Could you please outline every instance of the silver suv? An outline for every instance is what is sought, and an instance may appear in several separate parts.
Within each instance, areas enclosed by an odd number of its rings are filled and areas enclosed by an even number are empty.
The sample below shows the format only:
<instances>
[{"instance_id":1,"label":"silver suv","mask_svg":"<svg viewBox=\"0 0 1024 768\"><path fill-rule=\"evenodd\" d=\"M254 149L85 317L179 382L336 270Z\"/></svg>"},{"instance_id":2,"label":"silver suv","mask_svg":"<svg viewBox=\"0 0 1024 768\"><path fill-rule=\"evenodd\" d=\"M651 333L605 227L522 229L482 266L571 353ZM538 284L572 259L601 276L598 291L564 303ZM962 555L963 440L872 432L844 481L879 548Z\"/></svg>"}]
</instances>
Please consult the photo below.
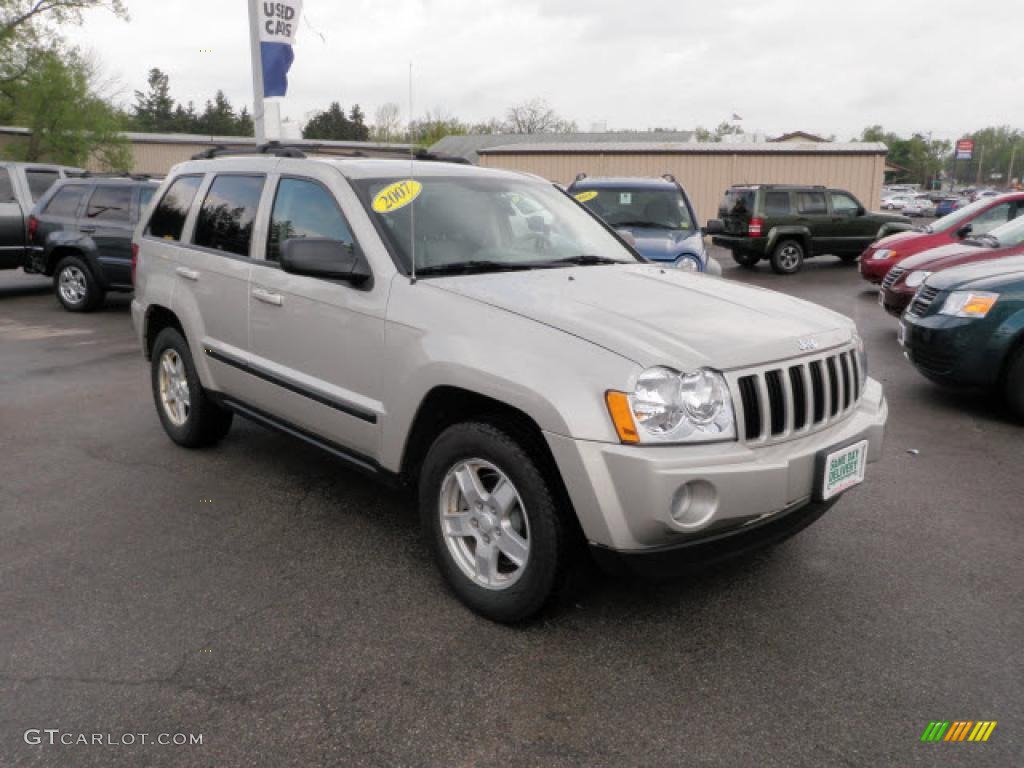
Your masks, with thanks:
<instances>
[{"instance_id":1,"label":"silver suv","mask_svg":"<svg viewBox=\"0 0 1024 768\"><path fill-rule=\"evenodd\" d=\"M168 436L185 447L207 446L226 436L235 413L321 447L356 469L414 487L431 547L450 587L469 607L497 621L521 621L564 592L586 542L597 557L638 567L715 558L779 540L812 522L864 476L865 464L880 456L887 407L880 385L868 377L862 344L851 320L820 307L775 293L647 263L593 214L557 187L536 177L439 162L314 156L272 148L263 155L200 159L174 167L134 237L136 277L132 319L151 367L155 406Z\"/></svg>"}]
</instances>

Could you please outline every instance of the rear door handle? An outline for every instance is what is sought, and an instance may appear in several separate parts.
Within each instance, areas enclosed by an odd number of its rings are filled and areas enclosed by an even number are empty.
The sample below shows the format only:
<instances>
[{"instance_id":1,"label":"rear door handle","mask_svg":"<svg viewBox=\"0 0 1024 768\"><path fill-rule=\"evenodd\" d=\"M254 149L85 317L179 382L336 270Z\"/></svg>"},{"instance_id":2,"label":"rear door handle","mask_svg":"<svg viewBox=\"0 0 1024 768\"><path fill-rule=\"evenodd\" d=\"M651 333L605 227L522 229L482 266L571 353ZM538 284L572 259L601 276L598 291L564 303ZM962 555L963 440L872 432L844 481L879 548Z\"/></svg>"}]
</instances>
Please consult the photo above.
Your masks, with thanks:
<instances>
[{"instance_id":1,"label":"rear door handle","mask_svg":"<svg viewBox=\"0 0 1024 768\"><path fill-rule=\"evenodd\" d=\"M176 268L176 273L183 278L192 281L198 281L200 276L200 272L183 267Z\"/></svg>"},{"instance_id":2,"label":"rear door handle","mask_svg":"<svg viewBox=\"0 0 1024 768\"><path fill-rule=\"evenodd\" d=\"M252 295L257 301L276 306L282 306L283 302L283 297L279 294L262 289L257 288L252 290Z\"/></svg>"},{"instance_id":3,"label":"rear door handle","mask_svg":"<svg viewBox=\"0 0 1024 768\"><path fill-rule=\"evenodd\" d=\"M97 229L95 226L81 226L80 231L84 233L95 233Z\"/></svg>"}]
</instances>

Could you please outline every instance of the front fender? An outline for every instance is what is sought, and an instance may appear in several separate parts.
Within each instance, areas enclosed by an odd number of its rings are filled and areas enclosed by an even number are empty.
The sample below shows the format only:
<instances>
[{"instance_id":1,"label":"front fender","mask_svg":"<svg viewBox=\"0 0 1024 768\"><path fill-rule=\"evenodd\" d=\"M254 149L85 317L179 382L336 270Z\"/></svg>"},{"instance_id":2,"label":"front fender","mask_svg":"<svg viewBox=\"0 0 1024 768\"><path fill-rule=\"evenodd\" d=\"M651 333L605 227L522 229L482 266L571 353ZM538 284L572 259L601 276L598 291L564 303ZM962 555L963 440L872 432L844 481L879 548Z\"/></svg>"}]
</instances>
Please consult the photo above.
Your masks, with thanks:
<instances>
[{"instance_id":1,"label":"front fender","mask_svg":"<svg viewBox=\"0 0 1024 768\"><path fill-rule=\"evenodd\" d=\"M1000 366L1001 372L1005 370L1005 366L1009 361L1009 355L1020 344L1024 343L1024 307L1004 318L990 338L989 345L988 359L1001 360Z\"/></svg>"},{"instance_id":2,"label":"front fender","mask_svg":"<svg viewBox=\"0 0 1024 768\"><path fill-rule=\"evenodd\" d=\"M618 442L604 399L606 390L628 388L640 371L638 365L611 351L557 329L501 309L430 286L427 280L412 286L404 278L395 279L387 323L383 398L386 414L381 423L381 465L393 471L399 470L407 439L422 402L436 387L457 387L508 404L529 416L543 431L580 439L604 442Z\"/></svg>"},{"instance_id":3,"label":"front fender","mask_svg":"<svg viewBox=\"0 0 1024 768\"><path fill-rule=\"evenodd\" d=\"M809 250L809 246L811 239L811 234L808 227L797 225L780 225L769 229L766 252L770 254L773 251L776 244L783 239L798 239L803 243L805 250Z\"/></svg>"}]
</instances>

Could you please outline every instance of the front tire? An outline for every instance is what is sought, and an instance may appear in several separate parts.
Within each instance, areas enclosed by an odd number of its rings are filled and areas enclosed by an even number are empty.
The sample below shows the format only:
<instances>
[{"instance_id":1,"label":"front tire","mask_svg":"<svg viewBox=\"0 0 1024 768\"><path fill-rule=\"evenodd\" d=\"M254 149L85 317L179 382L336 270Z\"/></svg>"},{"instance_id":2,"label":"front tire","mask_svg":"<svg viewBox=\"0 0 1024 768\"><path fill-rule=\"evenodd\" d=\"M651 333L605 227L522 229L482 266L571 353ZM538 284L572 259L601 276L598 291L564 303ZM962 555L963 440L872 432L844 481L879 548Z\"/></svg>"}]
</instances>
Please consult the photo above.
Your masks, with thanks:
<instances>
[{"instance_id":1,"label":"front tire","mask_svg":"<svg viewBox=\"0 0 1024 768\"><path fill-rule=\"evenodd\" d=\"M1011 412L1016 419L1024 423L1024 346L1020 346L1013 354L1007 366L1004 387L1004 397Z\"/></svg>"},{"instance_id":2,"label":"front tire","mask_svg":"<svg viewBox=\"0 0 1024 768\"><path fill-rule=\"evenodd\" d=\"M420 474L419 504L430 545L444 578L457 597L475 612L496 622L509 623L525 620L540 611L564 586L569 558L569 531L552 491L534 457L520 443L505 432L488 424L472 422L454 425L443 432L429 449Z\"/></svg>"},{"instance_id":3,"label":"front tire","mask_svg":"<svg viewBox=\"0 0 1024 768\"><path fill-rule=\"evenodd\" d=\"M104 300L104 292L86 262L78 256L68 256L60 261L54 273L54 289L56 297L66 310L72 312L88 312L97 308Z\"/></svg>"},{"instance_id":4,"label":"front tire","mask_svg":"<svg viewBox=\"0 0 1024 768\"><path fill-rule=\"evenodd\" d=\"M214 403L200 383L187 342L176 328L166 328L159 333L154 343L151 360L151 378L153 397L160 420L169 437L176 443L186 448L197 448L212 445L220 441L230 431L234 413Z\"/></svg>"},{"instance_id":5,"label":"front tire","mask_svg":"<svg viewBox=\"0 0 1024 768\"><path fill-rule=\"evenodd\" d=\"M772 269L778 274L786 275L797 273L801 268L805 257L803 245L797 240L781 240L772 251L771 260Z\"/></svg>"}]
</instances>

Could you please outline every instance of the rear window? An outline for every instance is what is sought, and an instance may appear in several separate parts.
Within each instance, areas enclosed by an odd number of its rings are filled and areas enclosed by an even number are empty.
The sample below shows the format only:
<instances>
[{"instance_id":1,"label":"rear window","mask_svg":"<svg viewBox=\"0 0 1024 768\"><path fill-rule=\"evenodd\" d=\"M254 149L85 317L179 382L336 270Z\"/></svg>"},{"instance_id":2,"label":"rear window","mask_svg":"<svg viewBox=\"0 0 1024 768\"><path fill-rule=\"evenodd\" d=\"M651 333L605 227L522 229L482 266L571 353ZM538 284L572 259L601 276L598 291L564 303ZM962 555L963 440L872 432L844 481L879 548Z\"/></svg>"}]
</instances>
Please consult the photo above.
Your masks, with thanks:
<instances>
[{"instance_id":1,"label":"rear window","mask_svg":"<svg viewBox=\"0 0 1024 768\"><path fill-rule=\"evenodd\" d=\"M798 212L802 214L826 214L827 210L824 192L810 191L802 191L797 193L798 205Z\"/></svg>"},{"instance_id":2,"label":"rear window","mask_svg":"<svg viewBox=\"0 0 1024 768\"><path fill-rule=\"evenodd\" d=\"M776 190L766 192L764 207L764 214L767 216L782 216L787 215L791 212L790 207L790 195L789 191L780 191Z\"/></svg>"},{"instance_id":3,"label":"rear window","mask_svg":"<svg viewBox=\"0 0 1024 768\"><path fill-rule=\"evenodd\" d=\"M140 200L139 204L140 210L144 210L148 205L153 197L157 188L154 186L146 186L141 188L140 195Z\"/></svg>"},{"instance_id":4,"label":"rear window","mask_svg":"<svg viewBox=\"0 0 1024 768\"><path fill-rule=\"evenodd\" d=\"M90 188L86 185L76 184L63 187L56 192L44 209L44 214L50 216L71 218L77 215L78 207Z\"/></svg>"},{"instance_id":5,"label":"rear window","mask_svg":"<svg viewBox=\"0 0 1024 768\"><path fill-rule=\"evenodd\" d=\"M43 170L29 170L25 172L33 203L39 200L59 178L59 174L57 171Z\"/></svg>"},{"instance_id":6,"label":"rear window","mask_svg":"<svg viewBox=\"0 0 1024 768\"><path fill-rule=\"evenodd\" d=\"M87 219L109 221L129 221L130 217L133 188L129 186L98 186L90 199L86 214Z\"/></svg>"},{"instance_id":7,"label":"rear window","mask_svg":"<svg viewBox=\"0 0 1024 768\"><path fill-rule=\"evenodd\" d=\"M719 217L736 216L750 216L753 210L754 202L754 190L750 189L732 188L726 191L719 206Z\"/></svg>"},{"instance_id":8,"label":"rear window","mask_svg":"<svg viewBox=\"0 0 1024 768\"><path fill-rule=\"evenodd\" d=\"M261 176L223 175L215 178L203 202L196 225L193 241L196 245L242 256L249 256L254 222L265 179Z\"/></svg>"},{"instance_id":9,"label":"rear window","mask_svg":"<svg viewBox=\"0 0 1024 768\"><path fill-rule=\"evenodd\" d=\"M167 240L180 241L186 219L202 179L202 176L182 176L174 181L152 214L147 230L147 234L153 237Z\"/></svg>"}]
</instances>

